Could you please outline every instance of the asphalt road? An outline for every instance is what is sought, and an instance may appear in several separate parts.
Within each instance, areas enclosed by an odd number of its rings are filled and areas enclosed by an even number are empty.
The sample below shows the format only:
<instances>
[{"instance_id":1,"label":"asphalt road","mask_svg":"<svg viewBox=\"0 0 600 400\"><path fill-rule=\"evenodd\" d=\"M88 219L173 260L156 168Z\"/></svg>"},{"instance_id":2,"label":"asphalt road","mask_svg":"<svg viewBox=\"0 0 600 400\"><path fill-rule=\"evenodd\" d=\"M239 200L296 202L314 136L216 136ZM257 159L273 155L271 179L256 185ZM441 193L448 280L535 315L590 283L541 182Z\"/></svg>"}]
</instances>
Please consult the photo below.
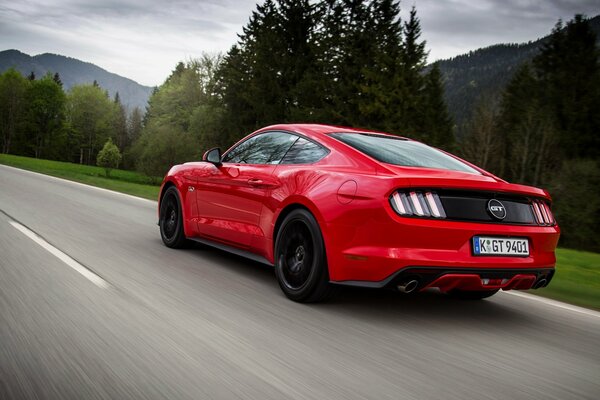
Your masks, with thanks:
<instances>
[{"instance_id":1,"label":"asphalt road","mask_svg":"<svg viewBox=\"0 0 600 400\"><path fill-rule=\"evenodd\" d=\"M272 269L217 250L200 247L187 250L171 250L162 245L156 224L155 203L6 167L0 166L0 387L0 399L459 399L600 399L600 313L579 311L504 293L478 303L454 301L434 292L406 298L395 292L348 289L328 304L302 305L286 300L278 287Z\"/></svg>"}]
</instances>

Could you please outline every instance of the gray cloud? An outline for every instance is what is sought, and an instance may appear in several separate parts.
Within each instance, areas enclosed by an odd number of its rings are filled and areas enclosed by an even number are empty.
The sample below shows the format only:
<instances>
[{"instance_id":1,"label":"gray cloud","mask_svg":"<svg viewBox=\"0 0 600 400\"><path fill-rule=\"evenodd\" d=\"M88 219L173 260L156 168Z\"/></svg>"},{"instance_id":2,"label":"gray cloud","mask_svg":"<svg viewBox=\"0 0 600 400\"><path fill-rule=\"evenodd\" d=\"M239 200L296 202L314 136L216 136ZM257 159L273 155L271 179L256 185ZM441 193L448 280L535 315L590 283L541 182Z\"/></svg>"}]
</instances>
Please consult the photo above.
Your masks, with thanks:
<instances>
[{"instance_id":1,"label":"gray cloud","mask_svg":"<svg viewBox=\"0 0 600 400\"><path fill-rule=\"evenodd\" d=\"M577 13L582 13L592 17L600 13L600 5L598 0L550 0L546 1L536 0L457 0L435 1L417 0L416 4L423 30L423 38L427 40L431 61L451 57L475 49L499 43L519 43L537 39L548 34L558 19L569 20Z\"/></svg>"},{"instance_id":2,"label":"gray cloud","mask_svg":"<svg viewBox=\"0 0 600 400\"><path fill-rule=\"evenodd\" d=\"M179 61L198 56L204 51L226 51L237 39L236 35L247 21L258 0L173 0L168 2L152 0L57 0L53 1L33 0L7 1L0 0L0 50L14 48L32 54L50 52L62 54L94 63L108 70L149 85L159 85ZM528 41L546 35L560 17L568 21L576 12L594 16L599 12L598 0L550 0L546 1L522 0L413 0L417 8L431 60L450 57L481 47L499 43ZM403 16L407 15L412 2L403 1Z\"/></svg>"}]
</instances>

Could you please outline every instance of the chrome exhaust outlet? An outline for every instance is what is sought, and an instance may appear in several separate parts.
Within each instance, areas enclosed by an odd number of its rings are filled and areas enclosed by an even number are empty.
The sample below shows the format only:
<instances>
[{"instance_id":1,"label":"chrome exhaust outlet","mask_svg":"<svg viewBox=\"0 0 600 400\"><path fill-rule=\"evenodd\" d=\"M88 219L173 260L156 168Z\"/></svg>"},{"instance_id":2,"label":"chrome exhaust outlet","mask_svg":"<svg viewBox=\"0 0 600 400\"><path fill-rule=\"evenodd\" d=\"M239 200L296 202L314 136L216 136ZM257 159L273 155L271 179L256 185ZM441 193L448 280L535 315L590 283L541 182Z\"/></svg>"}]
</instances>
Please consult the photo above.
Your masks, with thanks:
<instances>
[{"instance_id":1,"label":"chrome exhaust outlet","mask_svg":"<svg viewBox=\"0 0 600 400\"><path fill-rule=\"evenodd\" d=\"M545 286L547 284L547 280L544 278L542 278L535 283L533 288L536 289L538 289Z\"/></svg>"},{"instance_id":2,"label":"chrome exhaust outlet","mask_svg":"<svg viewBox=\"0 0 600 400\"><path fill-rule=\"evenodd\" d=\"M403 283L398 285L397 288L400 292L408 294L411 293L417 289L419 283L417 279L414 279L403 282Z\"/></svg>"}]
</instances>

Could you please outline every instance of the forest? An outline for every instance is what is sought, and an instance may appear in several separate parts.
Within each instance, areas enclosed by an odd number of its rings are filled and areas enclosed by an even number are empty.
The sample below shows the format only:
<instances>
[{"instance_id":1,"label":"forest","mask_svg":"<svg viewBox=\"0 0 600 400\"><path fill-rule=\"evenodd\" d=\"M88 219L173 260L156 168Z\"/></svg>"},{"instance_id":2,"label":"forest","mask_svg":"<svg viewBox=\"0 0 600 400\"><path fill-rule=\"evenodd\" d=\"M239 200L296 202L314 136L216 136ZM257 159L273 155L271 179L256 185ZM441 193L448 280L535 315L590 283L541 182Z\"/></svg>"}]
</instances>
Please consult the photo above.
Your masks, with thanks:
<instances>
[{"instance_id":1,"label":"forest","mask_svg":"<svg viewBox=\"0 0 600 400\"><path fill-rule=\"evenodd\" d=\"M153 178L162 176L172 164L198 159L205 150L216 145L225 148L254 130L273 123L316 122L380 130L416 139L457 154L508 181L544 187L553 195L555 212L562 229L561 246L600 251L600 241L595 229L600 222L600 169L598 163L600 147L600 65L597 39L586 18L578 15L566 23L559 21L533 60L524 62L508 81L499 98L480 97L467 122L455 124L444 101L444 78L437 64L427 64L427 52L415 6L406 19L400 18L400 3L392 0L267 0L256 7L235 44L224 54L208 54L178 63L164 83L153 91L146 110L124 108L117 93L112 99L98 84L78 85L64 92L58 74L37 77L10 70L0 75L0 135L3 153L85 164L106 163L105 153L99 154L110 139L118 151L119 168L137 170Z\"/></svg>"}]
</instances>

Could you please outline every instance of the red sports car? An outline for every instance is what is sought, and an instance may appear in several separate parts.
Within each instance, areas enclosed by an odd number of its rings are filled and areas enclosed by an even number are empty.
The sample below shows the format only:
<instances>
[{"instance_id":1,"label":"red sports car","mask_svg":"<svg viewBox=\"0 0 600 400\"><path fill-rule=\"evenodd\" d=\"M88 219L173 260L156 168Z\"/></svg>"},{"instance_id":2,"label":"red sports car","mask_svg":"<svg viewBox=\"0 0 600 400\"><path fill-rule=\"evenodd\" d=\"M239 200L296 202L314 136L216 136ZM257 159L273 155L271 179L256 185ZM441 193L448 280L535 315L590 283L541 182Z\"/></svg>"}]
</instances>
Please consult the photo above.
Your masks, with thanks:
<instances>
[{"instance_id":1,"label":"red sports car","mask_svg":"<svg viewBox=\"0 0 600 400\"><path fill-rule=\"evenodd\" d=\"M406 293L434 288L461 298L479 299L491 296L499 290L540 288L548 285L554 273L555 252L560 232L550 208L551 200L547 192L537 188L509 183L453 155L410 139L387 134L341 127L308 124L268 126L253 133L237 143L222 155L218 148L208 150L201 161L173 166L164 179L159 196L159 223L162 240L168 247L177 248L192 240L218 247L274 266L279 284L287 297L298 302L315 302L330 296L339 284L376 288L393 286Z\"/></svg>"}]
</instances>

